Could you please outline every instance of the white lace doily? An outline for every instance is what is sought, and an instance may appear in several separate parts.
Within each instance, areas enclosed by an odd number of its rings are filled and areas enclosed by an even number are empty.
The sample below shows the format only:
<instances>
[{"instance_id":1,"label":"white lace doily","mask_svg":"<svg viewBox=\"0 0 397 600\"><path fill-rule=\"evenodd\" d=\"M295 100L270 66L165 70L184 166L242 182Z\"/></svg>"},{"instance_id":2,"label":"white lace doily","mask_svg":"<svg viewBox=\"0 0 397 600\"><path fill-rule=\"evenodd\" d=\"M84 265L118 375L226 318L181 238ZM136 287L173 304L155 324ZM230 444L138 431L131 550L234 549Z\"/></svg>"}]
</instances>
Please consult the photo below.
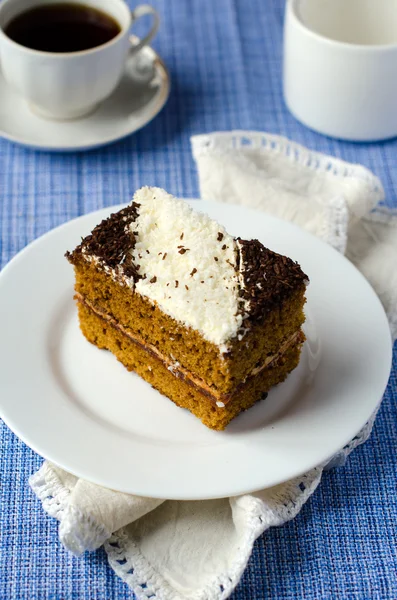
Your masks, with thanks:
<instances>
[{"instance_id":1,"label":"white lace doily","mask_svg":"<svg viewBox=\"0 0 397 600\"><path fill-rule=\"evenodd\" d=\"M196 502L181 502L134 497L108 490L81 480L46 462L30 480L30 485L48 513L60 521L60 539L68 549L77 554L104 545L111 567L132 588L139 599L178 600L220 600L228 597L240 579L249 559L255 539L270 527L280 525L295 517L319 484L324 469L343 465L350 452L369 438L375 417L375 413L360 433L329 462L292 481L252 494L227 499ZM397 330L397 213L376 205L383 199L383 189L378 179L367 169L310 151L281 137L253 132L233 132L196 136L192 141L193 151L198 167L202 198L241 204L263 210L294 222L322 238L349 257L371 282L385 306L394 337Z\"/></svg>"}]
</instances>

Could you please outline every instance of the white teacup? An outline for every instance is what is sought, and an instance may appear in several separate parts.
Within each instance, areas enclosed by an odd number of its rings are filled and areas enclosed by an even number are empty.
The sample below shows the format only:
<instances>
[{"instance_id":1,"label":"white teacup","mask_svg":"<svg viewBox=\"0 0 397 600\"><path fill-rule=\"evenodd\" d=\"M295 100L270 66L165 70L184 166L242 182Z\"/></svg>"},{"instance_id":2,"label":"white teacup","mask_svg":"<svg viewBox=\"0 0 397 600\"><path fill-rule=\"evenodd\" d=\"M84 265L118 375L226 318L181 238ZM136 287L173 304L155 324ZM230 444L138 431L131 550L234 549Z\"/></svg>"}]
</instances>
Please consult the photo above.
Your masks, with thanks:
<instances>
[{"instance_id":1,"label":"white teacup","mask_svg":"<svg viewBox=\"0 0 397 600\"><path fill-rule=\"evenodd\" d=\"M40 6L58 4L64 4L66 0L4 0L0 5L0 47L1 69L6 81L28 101L34 111L47 118L58 119L72 119L80 117L94 110L96 106L113 92L121 79L128 53L135 54L155 36L159 25L159 16L155 9L148 5L139 5L131 12L124 0L82 0L76 3L96 8L114 18L120 27L120 31L115 37L105 44L83 51L60 53L37 51L21 45L10 39L4 31L11 20L27 10ZM148 35L137 44L132 44L129 38L131 25L140 17L149 14L154 15L153 25Z\"/></svg>"},{"instance_id":2,"label":"white teacup","mask_svg":"<svg viewBox=\"0 0 397 600\"><path fill-rule=\"evenodd\" d=\"M369 141L385 139L397 136L397 2L393 0L287 0L284 36L284 94L287 105L296 118L311 128L324 134L339 138L357 141Z\"/></svg>"}]
</instances>

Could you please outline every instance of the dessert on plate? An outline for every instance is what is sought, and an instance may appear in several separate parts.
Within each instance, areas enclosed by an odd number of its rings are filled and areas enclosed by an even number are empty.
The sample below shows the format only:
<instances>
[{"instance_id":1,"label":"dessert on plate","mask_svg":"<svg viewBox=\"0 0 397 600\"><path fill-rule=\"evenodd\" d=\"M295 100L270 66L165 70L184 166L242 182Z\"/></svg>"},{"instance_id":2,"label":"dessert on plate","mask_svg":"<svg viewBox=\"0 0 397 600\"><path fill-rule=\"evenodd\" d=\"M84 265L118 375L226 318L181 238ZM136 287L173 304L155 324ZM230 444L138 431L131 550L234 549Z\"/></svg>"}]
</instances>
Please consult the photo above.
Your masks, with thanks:
<instances>
[{"instance_id":1,"label":"dessert on plate","mask_svg":"<svg viewBox=\"0 0 397 600\"><path fill-rule=\"evenodd\" d=\"M132 203L99 224L66 258L74 265L76 280L75 289L81 330L88 340L100 348L110 350L129 370L134 371L179 406L188 409L210 428L222 431L233 418L265 396L271 387L283 381L298 364L304 337L301 327L304 321L305 290L308 279L296 262L266 248L258 240L245 240L231 236L220 224L158 188L144 187L136 192Z\"/></svg>"}]
</instances>

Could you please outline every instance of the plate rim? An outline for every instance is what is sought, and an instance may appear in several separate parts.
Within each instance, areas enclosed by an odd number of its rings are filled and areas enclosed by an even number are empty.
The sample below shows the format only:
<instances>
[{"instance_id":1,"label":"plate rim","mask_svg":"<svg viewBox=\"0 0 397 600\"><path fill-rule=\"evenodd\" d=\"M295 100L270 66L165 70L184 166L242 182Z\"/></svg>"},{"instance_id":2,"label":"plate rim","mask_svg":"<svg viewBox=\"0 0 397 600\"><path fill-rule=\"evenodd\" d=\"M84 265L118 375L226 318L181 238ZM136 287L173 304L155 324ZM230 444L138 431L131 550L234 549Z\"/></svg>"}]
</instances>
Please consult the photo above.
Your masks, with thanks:
<instances>
[{"instance_id":1,"label":"plate rim","mask_svg":"<svg viewBox=\"0 0 397 600\"><path fill-rule=\"evenodd\" d=\"M127 204L123 203L102 208L71 219L44 234L31 242L15 255L3 268L0 273L0 287L3 274L16 265L33 246L39 245L57 234L59 230L72 225L89 217L93 219L98 214L98 221L114 211L118 210ZM304 234L329 249L338 256L338 260L344 261L355 270L359 277L377 302L382 312L385 324L389 327L386 315L379 298L365 277L348 259L333 248L312 234L303 230L297 225L265 213L243 207L237 207L244 210L278 222L283 226L290 227ZM249 489L245 486L238 491L235 485L232 493L209 495L188 495L181 494L167 495L168 498L178 500L196 500L222 498L228 495L241 495L274 486L304 474L309 470L319 465L317 458L313 465L288 478L283 477L267 485L260 487L255 486ZM40 445L25 441L29 437L19 433L18 428L9 423L8 417L4 418L2 406L0 399L0 416L8 427L29 447L41 456L46 454L36 448ZM90 477L86 474L69 468L52 459L46 459L74 474L78 477L82 477L89 481L104 486L103 482L94 477ZM190 198L187 200L200 210L206 211L206 206L217 204L224 208L231 205ZM386 388L392 362L393 343L390 334L389 339L389 374L385 382L383 391L377 403L378 407ZM139 495L148 495L144 493L138 494L130 489L119 489L123 492ZM359 426L355 434L365 425L371 415L370 414L363 424ZM161 498L165 495L150 493L151 497ZM324 458L323 462L331 458L335 454L333 452ZM348 439L345 440L345 445L349 443L353 436L349 434Z\"/></svg>"}]
</instances>

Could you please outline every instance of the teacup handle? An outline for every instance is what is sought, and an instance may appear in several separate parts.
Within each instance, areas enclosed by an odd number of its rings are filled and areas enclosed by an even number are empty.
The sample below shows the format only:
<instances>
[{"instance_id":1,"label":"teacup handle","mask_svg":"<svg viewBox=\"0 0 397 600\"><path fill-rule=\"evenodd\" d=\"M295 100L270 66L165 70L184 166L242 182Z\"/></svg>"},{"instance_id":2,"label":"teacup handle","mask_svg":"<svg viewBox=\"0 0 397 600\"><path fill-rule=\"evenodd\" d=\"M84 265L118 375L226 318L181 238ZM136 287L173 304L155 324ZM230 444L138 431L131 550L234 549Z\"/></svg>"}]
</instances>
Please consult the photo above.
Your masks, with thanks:
<instances>
[{"instance_id":1,"label":"teacup handle","mask_svg":"<svg viewBox=\"0 0 397 600\"><path fill-rule=\"evenodd\" d=\"M160 22L160 18L158 12L150 5L146 4L142 4L137 6L132 12L132 23L143 16L148 14L153 15L153 24L148 34L137 43L136 44L132 43L131 52L135 53L139 52L142 48L150 42L156 34L158 30Z\"/></svg>"}]
</instances>

